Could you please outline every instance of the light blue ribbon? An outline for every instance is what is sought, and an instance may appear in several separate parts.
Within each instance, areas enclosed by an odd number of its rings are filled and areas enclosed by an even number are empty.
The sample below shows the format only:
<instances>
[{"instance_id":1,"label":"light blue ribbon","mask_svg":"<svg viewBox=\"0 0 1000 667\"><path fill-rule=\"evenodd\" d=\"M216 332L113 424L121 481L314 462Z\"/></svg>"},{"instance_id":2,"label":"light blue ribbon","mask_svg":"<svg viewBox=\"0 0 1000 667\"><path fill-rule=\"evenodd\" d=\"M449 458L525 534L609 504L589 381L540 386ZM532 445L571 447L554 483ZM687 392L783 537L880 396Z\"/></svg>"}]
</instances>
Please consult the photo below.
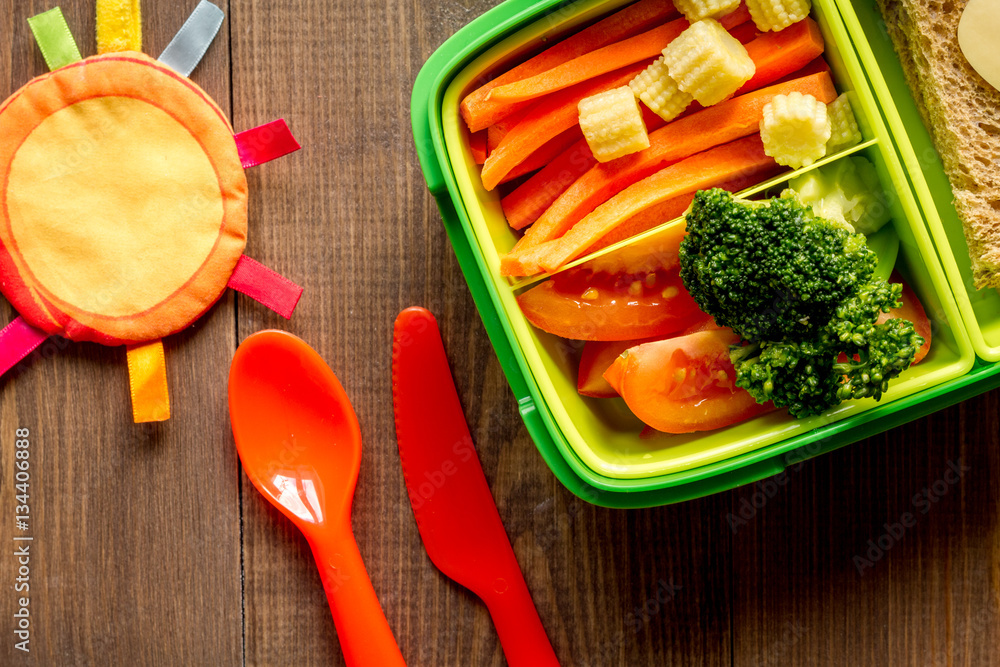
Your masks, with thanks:
<instances>
[{"instance_id":1,"label":"light blue ribbon","mask_svg":"<svg viewBox=\"0 0 1000 667\"><path fill-rule=\"evenodd\" d=\"M202 0L175 36L163 51L158 60L184 76L189 76L201 60L220 29L224 19L224 12L218 7L207 0Z\"/></svg>"}]
</instances>

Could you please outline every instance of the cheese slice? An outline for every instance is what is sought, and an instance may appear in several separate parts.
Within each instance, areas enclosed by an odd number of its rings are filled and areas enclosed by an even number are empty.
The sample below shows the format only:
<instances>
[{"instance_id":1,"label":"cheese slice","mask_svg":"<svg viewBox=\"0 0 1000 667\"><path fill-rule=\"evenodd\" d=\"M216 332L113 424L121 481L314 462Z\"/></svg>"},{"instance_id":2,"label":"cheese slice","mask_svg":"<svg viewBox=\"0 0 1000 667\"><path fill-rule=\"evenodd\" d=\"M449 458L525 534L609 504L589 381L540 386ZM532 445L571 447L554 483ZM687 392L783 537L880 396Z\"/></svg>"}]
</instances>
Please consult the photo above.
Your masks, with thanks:
<instances>
[{"instance_id":1,"label":"cheese slice","mask_svg":"<svg viewBox=\"0 0 1000 667\"><path fill-rule=\"evenodd\" d=\"M958 25L958 36L959 44L965 56L974 69L993 87L1000 89L1000 51L997 47L997 38L1000 33L1000 0L969 0Z\"/></svg>"}]
</instances>

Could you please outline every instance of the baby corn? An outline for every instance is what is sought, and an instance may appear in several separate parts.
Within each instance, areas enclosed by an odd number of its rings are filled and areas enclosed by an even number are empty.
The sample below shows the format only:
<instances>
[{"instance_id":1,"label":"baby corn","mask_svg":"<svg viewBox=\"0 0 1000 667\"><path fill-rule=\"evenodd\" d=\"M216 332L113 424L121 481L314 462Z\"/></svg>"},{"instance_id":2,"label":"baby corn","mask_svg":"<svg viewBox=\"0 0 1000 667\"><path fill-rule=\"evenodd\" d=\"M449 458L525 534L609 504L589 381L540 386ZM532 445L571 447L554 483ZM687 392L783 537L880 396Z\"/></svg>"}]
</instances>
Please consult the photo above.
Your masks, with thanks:
<instances>
[{"instance_id":1,"label":"baby corn","mask_svg":"<svg viewBox=\"0 0 1000 667\"><path fill-rule=\"evenodd\" d=\"M682 91L678 88L677 83L669 74L662 56L628 84L632 91L649 109L668 122L680 115L694 99L691 95Z\"/></svg>"},{"instance_id":2,"label":"baby corn","mask_svg":"<svg viewBox=\"0 0 1000 667\"><path fill-rule=\"evenodd\" d=\"M579 124L595 158L600 162L605 162L649 147L648 134L635 95L627 85L582 99L579 104Z\"/></svg>"},{"instance_id":3,"label":"baby corn","mask_svg":"<svg viewBox=\"0 0 1000 667\"><path fill-rule=\"evenodd\" d=\"M683 14L688 21L692 23L707 18L719 18L728 14L735 10L740 5L740 0L674 0L674 7Z\"/></svg>"},{"instance_id":4,"label":"baby corn","mask_svg":"<svg viewBox=\"0 0 1000 667\"><path fill-rule=\"evenodd\" d=\"M694 23L663 50L664 61L670 75L677 83L680 90L689 93L704 107L716 104L728 98L755 74L755 65L742 44L725 30L719 22L713 19L706 19Z\"/></svg>"},{"instance_id":5,"label":"baby corn","mask_svg":"<svg viewBox=\"0 0 1000 667\"><path fill-rule=\"evenodd\" d=\"M809 0L747 0L747 4L751 17L758 29L764 32L771 31L779 31L805 18L809 14L811 5Z\"/></svg>"},{"instance_id":6,"label":"baby corn","mask_svg":"<svg viewBox=\"0 0 1000 667\"><path fill-rule=\"evenodd\" d=\"M855 145L861 142L862 138L856 118L852 110L847 93L841 95L826 107L831 125L831 135L826 147L827 155L838 151Z\"/></svg>"},{"instance_id":7,"label":"baby corn","mask_svg":"<svg viewBox=\"0 0 1000 667\"><path fill-rule=\"evenodd\" d=\"M798 168L810 165L826 155L826 146L831 134L831 124L827 112L827 106L812 96L794 92L787 95L775 95L764 108L760 128L765 154L774 158L778 164Z\"/></svg>"}]
</instances>

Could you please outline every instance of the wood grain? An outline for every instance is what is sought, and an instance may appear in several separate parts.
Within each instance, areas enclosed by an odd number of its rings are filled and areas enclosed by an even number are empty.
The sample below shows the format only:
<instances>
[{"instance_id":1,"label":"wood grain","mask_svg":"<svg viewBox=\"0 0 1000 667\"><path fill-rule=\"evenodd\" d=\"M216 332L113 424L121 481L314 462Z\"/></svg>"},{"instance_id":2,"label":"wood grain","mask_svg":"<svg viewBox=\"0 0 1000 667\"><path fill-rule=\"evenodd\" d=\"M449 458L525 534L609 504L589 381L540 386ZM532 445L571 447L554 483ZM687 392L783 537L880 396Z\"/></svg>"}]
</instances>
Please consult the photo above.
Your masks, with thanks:
<instances>
[{"instance_id":1,"label":"wood grain","mask_svg":"<svg viewBox=\"0 0 1000 667\"><path fill-rule=\"evenodd\" d=\"M239 469L225 407L225 378L236 341L268 326L292 330L316 347L338 374L359 414L365 445L353 516L358 543L408 665L503 666L503 655L487 612L477 598L439 574L424 552L405 492L395 442L390 389L390 355L393 317L408 305L425 305L437 315L464 408L491 488L549 635L563 665L989 665L1000 633L997 476L1000 471L1000 394L995 392L791 469L781 479L677 506L636 511L591 507L565 490L546 469L524 428L420 173L409 128L409 89L422 63L450 34L494 4L485 0L364 0L244 0L227 6L227 23L194 78L230 113L237 131L283 116L303 145L303 151L250 171L250 255L306 287L291 322L249 300L228 296L192 328L166 341L174 416L166 425L137 427L130 422L123 350L54 342L0 381L0 543L11 544L13 433L18 426L32 429L33 516L38 558L32 564L33 653L14 652L10 628L14 563L0 552L0 665L344 665L309 547L288 521L259 496ZM53 5L0 0L0 86L9 93L45 68L23 19ZM146 1L146 51L157 55L193 6ZM907 511L920 517L876 562L859 572L854 559ZM62 6L85 54L94 52L92 0L66 0ZM922 515L913 497L945 477L950 460L972 468ZM15 315L2 301L0 323Z\"/></svg>"},{"instance_id":2,"label":"wood grain","mask_svg":"<svg viewBox=\"0 0 1000 667\"><path fill-rule=\"evenodd\" d=\"M173 418L164 424L139 426L132 424L124 349L51 340L12 373L0 379L0 436L3 444L0 471L0 506L8 510L0 528L4 556L0 558L0 608L5 619L0 665L76 665L239 664L242 659L238 465L227 423L224 388L228 362L235 348L232 297L226 298L192 328L165 341ZM35 616L30 655L14 650L10 623L16 599L13 592L15 565L12 556L14 431L21 426L31 429L32 517L31 609ZM4 55L12 64L10 77L3 77L4 96L47 70L25 20L56 3L9 2L0 19ZM225 108L230 108L227 27L194 78ZM187 17L172 3L145 3L145 49L157 55ZM83 54L95 53L93 2L65 2L61 6ZM3 322L14 316L4 301Z\"/></svg>"},{"instance_id":3,"label":"wood grain","mask_svg":"<svg viewBox=\"0 0 1000 667\"><path fill-rule=\"evenodd\" d=\"M751 486L733 494L732 513L752 516L743 524L736 522L734 554L734 665L791 665L900 664L932 667L994 665L1000 621L998 598L998 502L997 475L1000 468L1000 393L995 391L787 471L787 480L766 504L759 498L769 490ZM744 502L764 507L753 515Z\"/></svg>"}]
</instances>

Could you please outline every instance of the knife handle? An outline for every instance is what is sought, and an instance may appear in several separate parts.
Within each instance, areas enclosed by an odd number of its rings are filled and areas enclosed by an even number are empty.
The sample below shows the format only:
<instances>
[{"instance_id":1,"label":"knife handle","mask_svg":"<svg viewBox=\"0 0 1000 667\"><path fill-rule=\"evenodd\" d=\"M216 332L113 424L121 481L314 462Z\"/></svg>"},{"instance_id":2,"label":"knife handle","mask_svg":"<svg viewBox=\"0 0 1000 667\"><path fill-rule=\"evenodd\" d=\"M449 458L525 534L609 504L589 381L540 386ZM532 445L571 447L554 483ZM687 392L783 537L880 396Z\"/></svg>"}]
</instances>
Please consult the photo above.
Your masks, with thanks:
<instances>
[{"instance_id":1,"label":"knife handle","mask_svg":"<svg viewBox=\"0 0 1000 667\"><path fill-rule=\"evenodd\" d=\"M512 550L509 546L513 566L506 568L507 574L500 573L489 590L481 596L492 617L508 664L512 667L559 667L559 662L549 641Z\"/></svg>"},{"instance_id":2,"label":"knife handle","mask_svg":"<svg viewBox=\"0 0 1000 667\"><path fill-rule=\"evenodd\" d=\"M324 587L336 627L338 639L347 665L351 667L405 667L405 663L373 588L349 523L346 521L346 528L327 530L319 535L313 535L309 541Z\"/></svg>"}]
</instances>

